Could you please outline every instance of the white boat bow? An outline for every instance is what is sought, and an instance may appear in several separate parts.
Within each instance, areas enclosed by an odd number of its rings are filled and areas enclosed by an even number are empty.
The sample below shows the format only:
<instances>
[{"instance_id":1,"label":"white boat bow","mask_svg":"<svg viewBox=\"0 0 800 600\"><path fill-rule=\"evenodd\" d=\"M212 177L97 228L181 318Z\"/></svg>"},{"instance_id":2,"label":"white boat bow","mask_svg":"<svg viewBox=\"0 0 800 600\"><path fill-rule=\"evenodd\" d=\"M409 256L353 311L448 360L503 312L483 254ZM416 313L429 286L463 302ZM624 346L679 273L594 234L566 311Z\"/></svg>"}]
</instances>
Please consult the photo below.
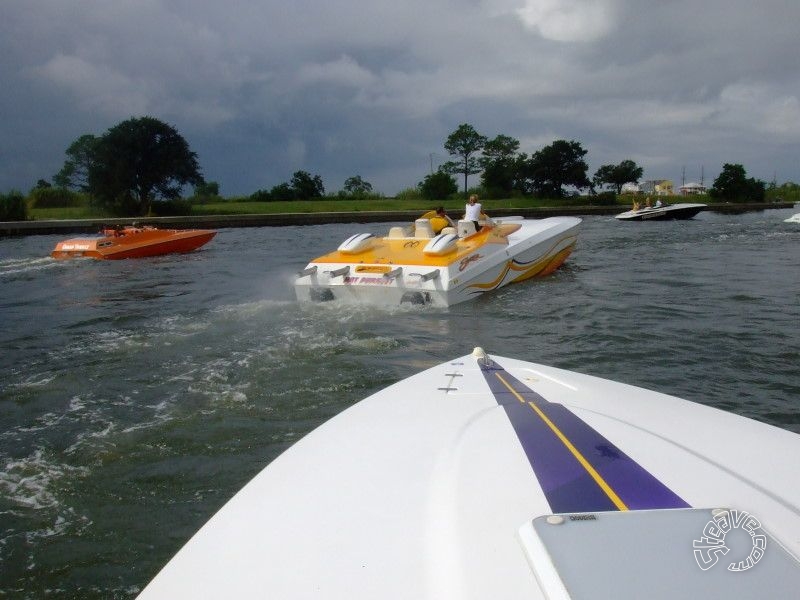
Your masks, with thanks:
<instances>
[{"instance_id":1,"label":"white boat bow","mask_svg":"<svg viewBox=\"0 0 800 600\"><path fill-rule=\"evenodd\" d=\"M306 436L269 465L226 504L161 571L139 597L143 600L197 598L453 599L652 598L791 598L800 587L800 472L793 460L800 452L800 435L722 411L633 386L510 358L487 356L478 348L474 353L443 363L397 383L356 404Z\"/></svg>"}]
</instances>

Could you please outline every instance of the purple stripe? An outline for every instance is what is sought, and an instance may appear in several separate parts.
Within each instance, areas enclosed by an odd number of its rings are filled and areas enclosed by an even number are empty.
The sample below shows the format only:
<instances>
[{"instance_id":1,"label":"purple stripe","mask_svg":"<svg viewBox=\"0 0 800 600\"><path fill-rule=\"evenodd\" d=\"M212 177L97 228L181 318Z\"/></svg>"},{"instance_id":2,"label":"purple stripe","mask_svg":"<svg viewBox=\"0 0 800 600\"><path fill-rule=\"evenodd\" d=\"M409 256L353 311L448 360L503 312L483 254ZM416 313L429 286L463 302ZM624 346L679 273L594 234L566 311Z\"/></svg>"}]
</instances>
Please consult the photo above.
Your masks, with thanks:
<instances>
[{"instance_id":1,"label":"purple stripe","mask_svg":"<svg viewBox=\"0 0 800 600\"><path fill-rule=\"evenodd\" d=\"M685 508L689 505L621 450L562 405L550 402L515 378L494 362L488 365L481 365L485 378L499 405L503 406L518 437L553 512L584 512L616 510L616 506L553 431L527 403L532 402L548 417L631 510L666 508ZM525 400L525 405L495 376L498 372L513 389Z\"/></svg>"}]
</instances>

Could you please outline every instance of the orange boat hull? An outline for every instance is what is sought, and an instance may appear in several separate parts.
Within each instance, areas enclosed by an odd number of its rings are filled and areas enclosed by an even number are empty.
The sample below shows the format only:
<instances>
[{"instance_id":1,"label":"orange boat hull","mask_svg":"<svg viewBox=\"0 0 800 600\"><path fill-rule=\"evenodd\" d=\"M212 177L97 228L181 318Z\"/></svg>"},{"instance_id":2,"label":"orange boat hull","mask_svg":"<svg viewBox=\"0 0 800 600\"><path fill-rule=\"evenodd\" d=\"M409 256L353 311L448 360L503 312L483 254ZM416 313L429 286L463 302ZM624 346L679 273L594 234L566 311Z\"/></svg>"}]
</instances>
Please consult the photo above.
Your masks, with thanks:
<instances>
[{"instance_id":1,"label":"orange boat hull","mask_svg":"<svg viewBox=\"0 0 800 600\"><path fill-rule=\"evenodd\" d=\"M147 227L126 227L119 230L108 229L103 231L103 235L99 237L83 238L73 238L59 242L51 253L52 258L63 259L81 257L100 259L116 259L139 258L174 253L183 253L192 251L204 245L218 233L213 230L172 230Z\"/></svg>"}]
</instances>

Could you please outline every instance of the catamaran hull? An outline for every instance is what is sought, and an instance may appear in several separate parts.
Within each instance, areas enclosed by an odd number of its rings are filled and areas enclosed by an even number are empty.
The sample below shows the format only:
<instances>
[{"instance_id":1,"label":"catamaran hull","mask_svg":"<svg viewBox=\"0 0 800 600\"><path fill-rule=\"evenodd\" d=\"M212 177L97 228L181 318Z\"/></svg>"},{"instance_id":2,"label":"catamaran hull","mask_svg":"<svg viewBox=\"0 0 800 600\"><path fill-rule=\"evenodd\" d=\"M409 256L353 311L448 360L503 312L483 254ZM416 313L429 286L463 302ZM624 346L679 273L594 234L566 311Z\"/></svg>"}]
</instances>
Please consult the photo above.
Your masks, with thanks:
<instances>
[{"instance_id":1,"label":"catamaran hull","mask_svg":"<svg viewBox=\"0 0 800 600\"><path fill-rule=\"evenodd\" d=\"M314 272L298 277L295 286L296 295L299 301L321 301L336 300L346 302L391 305L410 303L446 307L467 301L515 282L548 275L557 269L572 252L576 244L580 219L569 217L557 217L539 221L523 222L519 230L509 235L507 246L485 245L451 263L437 266L429 265L392 264L393 268L401 267L400 275L389 277L370 269L380 269L382 265L365 264L355 259L347 264L311 261L305 270ZM350 267L346 273L336 274L344 267Z\"/></svg>"},{"instance_id":2,"label":"catamaran hull","mask_svg":"<svg viewBox=\"0 0 800 600\"><path fill-rule=\"evenodd\" d=\"M544 600L576 598L792 598L800 587L800 472L791 458L800 454L800 435L661 393L525 361L485 354L477 348L473 354L442 363L401 381L359 402L306 436L259 473L194 536L142 593L139 600L257 598L350 600L371 598Z\"/></svg>"}]
</instances>

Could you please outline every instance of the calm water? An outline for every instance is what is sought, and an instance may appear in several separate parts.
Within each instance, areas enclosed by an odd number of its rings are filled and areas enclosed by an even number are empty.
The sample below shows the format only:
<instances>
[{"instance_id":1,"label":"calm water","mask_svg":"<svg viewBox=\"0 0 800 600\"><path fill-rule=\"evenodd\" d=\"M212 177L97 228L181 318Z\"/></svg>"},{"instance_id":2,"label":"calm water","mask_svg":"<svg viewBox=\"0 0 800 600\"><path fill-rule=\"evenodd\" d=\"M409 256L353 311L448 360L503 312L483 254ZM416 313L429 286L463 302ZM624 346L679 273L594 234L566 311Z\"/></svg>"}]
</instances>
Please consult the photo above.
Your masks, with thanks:
<instances>
[{"instance_id":1,"label":"calm water","mask_svg":"<svg viewBox=\"0 0 800 600\"><path fill-rule=\"evenodd\" d=\"M356 231L385 232L387 224L347 225L222 230L208 246L193 254L127 261L54 261L46 257L61 235L0 240L0 596L27 598L132 598L184 542L232 495L274 457L314 427L374 391L426 367L484 346L487 351L593 374L681 396L800 432L800 226L782 222L797 210L773 210L736 216L703 213L689 222L620 223L609 217L586 217L576 250L564 268L547 279L523 283L449 310L412 307L391 310L296 304L291 286L294 272Z\"/></svg>"}]
</instances>

